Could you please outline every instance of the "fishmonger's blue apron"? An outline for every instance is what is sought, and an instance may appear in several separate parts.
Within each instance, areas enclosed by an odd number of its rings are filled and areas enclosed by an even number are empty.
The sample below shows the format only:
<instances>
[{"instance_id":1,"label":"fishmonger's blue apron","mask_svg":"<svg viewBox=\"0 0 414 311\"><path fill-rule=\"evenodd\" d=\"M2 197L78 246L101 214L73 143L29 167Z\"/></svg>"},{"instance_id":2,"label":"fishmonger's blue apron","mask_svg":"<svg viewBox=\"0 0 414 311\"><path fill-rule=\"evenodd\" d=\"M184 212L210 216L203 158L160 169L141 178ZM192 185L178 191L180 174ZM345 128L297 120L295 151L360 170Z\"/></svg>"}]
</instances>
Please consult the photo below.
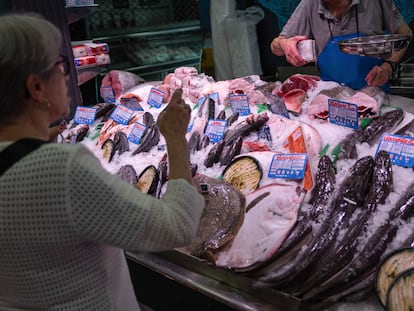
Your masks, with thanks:
<instances>
[{"instance_id":1,"label":"fishmonger's blue apron","mask_svg":"<svg viewBox=\"0 0 414 311\"><path fill-rule=\"evenodd\" d=\"M331 29L331 25L329 19L328 22L331 38L322 51L317 60L322 80L333 81L346 85L354 89L361 89L367 85L365 78L370 71L375 66L380 66L384 60L374 57L353 55L344 53L340 51L338 43L343 40L347 40L353 38L363 36L359 31L357 11L355 5L355 13L357 25L357 33L334 37ZM387 83L381 87L385 92L389 93L389 83Z\"/></svg>"}]
</instances>

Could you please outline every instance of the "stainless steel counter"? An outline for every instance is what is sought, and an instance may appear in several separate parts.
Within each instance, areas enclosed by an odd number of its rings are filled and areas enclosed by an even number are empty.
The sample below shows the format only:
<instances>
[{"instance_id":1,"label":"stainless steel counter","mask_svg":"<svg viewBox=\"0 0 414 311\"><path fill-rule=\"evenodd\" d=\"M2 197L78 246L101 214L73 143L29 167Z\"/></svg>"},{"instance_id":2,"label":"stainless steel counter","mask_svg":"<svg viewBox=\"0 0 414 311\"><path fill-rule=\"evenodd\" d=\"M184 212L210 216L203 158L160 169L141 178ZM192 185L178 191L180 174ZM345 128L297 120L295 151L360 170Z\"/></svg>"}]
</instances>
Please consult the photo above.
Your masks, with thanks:
<instances>
[{"instance_id":1,"label":"stainless steel counter","mask_svg":"<svg viewBox=\"0 0 414 311\"><path fill-rule=\"evenodd\" d=\"M296 298L287 294L270 288L256 288L253 280L241 274L225 269L213 266L208 263L196 258L177 251L170 251L163 253L156 254L140 253L127 253L127 258L153 271L177 282L217 301L235 310L249 311L253 310L278 311L321 310L320 306L312 305L303 303Z\"/></svg>"}]
</instances>

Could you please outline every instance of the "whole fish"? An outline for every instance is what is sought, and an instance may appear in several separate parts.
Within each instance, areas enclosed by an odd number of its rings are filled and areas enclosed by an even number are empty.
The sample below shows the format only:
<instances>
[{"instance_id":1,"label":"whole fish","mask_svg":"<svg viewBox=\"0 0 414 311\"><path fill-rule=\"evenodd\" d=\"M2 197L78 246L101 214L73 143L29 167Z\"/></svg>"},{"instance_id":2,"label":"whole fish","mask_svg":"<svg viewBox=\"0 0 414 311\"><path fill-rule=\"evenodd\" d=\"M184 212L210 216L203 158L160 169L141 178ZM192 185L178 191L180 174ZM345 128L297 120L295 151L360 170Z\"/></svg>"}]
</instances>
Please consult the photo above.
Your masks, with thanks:
<instances>
[{"instance_id":1,"label":"whole fish","mask_svg":"<svg viewBox=\"0 0 414 311\"><path fill-rule=\"evenodd\" d=\"M224 140L222 140L218 142L211 148L204 161L204 166L208 168L213 166L213 164L218 163L220 160L221 155L225 144Z\"/></svg>"},{"instance_id":2,"label":"whole fish","mask_svg":"<svg viewBox=\"0 0 414 311\"><path fill-rule=\"evenodd\" d=\"M403 196L398 200L395 206L389 213L385 223L379 226L365 244L361 252L357 254L351 262L343 269L332 277L322 285L307 293L302 299L316 301L323 299L352 286L362 280L371 269L379 264L381 257L397 233L400 224L400 220L406 220L414 216L414 184L410 184Z\"/></svg>"},{"instance_id":3,"label":"whole fish","mask_svg":"<svg viewBox=\"0 0 414 311\"><path fill-rule=\"evenodd\" d=\"M265 113L256 115L252 115L248 117L243 121L232 128L227 130L224 135L224 141L227 146L233 144L240 136L244 137L250 134L251 132L259 130L269 119Z\"/></svg>"},{"instance_id":4,"label":"whole fish","mask_svg":"<svg viewBox=\"0 0 414 311\"><path fill-rule=\"evenodd\" d=\"M311 192L311 197L309 201L312 207L309 213L309 219L314 220L318 218L324 207L332 196L335 188L336 178L335 173L335 169L332 161L329 156L325 155L320 158L318 164L318 168L316 174L315 181L315 185Z\"/></svg>"},{"instance_id":5,"label":"whole fish","mask_svg":"<svg viewBox=\"0 0 414 311\"><path fill-rule=\"evenodd\" d=\"M259 278L257 285L260 286L270 285L279 288L293 287L304 282L308 277L308 272L312 270L317 263L324 254L335 242L341 230L348 225L349 220L356 208L362 204L369 186L373 171L374 161L372 157L367 156L360 159L352 166L350 175L343 181L337 194L330 205L330 212L312 241L306 250L295 260L295 264L291 268L281 272L276 271L266 276Z\"/></svg>"},{"instance_id":6,"label":"whole fish","mask_svg":"<svg viewBox=\"0 0 414 311\"><path fill-rule=\"evenodd\" d=\"M295 291L296 296L301 296L314 287L316 287L346 266L353 258L358 246L362 242L359 238L367 228L369 218L376 209L378 204L384 204L386 199L393 188L393 183L392 164L389 155L386 151L379 151L375 160L373 178L369 191L362 207L358 214L351 223L348 230L343 235L343 237L336 242L336 246L330 249L325 253L323 258L316 266L314 276L301 284L300 289Z\"/></svg>"},{"instance_id":7,"label":"whole fish","mask_svg":"<svg viewBox=\"0 0 414 311\"><path fill-rule=\"evenodd\" d=\"M403 120L404 116L404 111L400 109L396 109L385 113L377 118L373 119L364 129L358 131L358 142L366 142L371 145L377 141L383 133L391 131L394 128Z\"/></svg>"},{"instance_id":8,"label":"whole fish","mask_svg":"<svg viewBox=\"0 0 414 311\"><path fill-rule=\"evenodd\" d=\"M232 241L242 225L245 215L246 201L244 195L229 183L200 174L196 174L193 179L194 185L204 197L206 202L206 206L201 217L200 223L197 231L195 239L188 249L192 255L205 259L215 264L217 251L225 246Z\"/></svg>"}]
</instances>

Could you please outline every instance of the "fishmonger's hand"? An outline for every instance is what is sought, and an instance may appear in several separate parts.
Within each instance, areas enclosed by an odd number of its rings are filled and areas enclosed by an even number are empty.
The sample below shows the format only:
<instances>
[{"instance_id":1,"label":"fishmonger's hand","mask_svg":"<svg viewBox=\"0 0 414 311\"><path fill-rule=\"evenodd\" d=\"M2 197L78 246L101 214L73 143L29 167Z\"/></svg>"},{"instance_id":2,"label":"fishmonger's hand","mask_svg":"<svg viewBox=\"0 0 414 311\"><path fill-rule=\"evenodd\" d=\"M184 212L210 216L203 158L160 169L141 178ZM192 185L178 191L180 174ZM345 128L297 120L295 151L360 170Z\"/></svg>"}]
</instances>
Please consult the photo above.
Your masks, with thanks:
<instances>
[{"instance_id":1,"label":"fishmonger's hand","mask_svg":"<svg viewBox=\"0 0 414 311\"><path fill-rule=\"evenodd\" d=\"M279 36L272 41L271 46L272 53L279 56L285 55L287 61L294 66L302 66L307 63L301 56L297 48L297 43L302 40L306 40L308 38L305 36L296 36L289 38L283 36Z\"/></svg>"}]
</instances>

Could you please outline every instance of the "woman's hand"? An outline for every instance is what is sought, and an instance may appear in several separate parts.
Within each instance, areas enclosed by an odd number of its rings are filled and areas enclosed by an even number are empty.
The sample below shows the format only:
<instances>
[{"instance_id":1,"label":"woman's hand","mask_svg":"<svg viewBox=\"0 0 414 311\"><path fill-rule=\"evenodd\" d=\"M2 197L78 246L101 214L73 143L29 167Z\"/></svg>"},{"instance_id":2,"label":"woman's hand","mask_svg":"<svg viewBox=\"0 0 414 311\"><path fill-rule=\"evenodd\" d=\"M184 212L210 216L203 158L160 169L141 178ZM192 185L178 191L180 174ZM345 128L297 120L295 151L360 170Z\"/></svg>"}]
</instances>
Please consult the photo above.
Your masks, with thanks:
<instances>
[{"instance_id":1,"label":"woman's hand","mask_svg":"<svg viewBox=\"0 0 414 311\"><path fill-rule=\"evenodd\" d=\"M186 104L182 98L182 89L177 89L173 94L169 103L165 109L159 114L157 122L159 128L162 134L165 138L167 142L170 140L174 140L178 138L183 138L187 132L188 124L190 119L191 113L191 108Z\"/></svg>"},{"instance_id":2,"label":"woman's hand","mask_svg":"<svg viewBox=\"0 0 414 311\"><path fill-rule=\"evenodd\" d=\"M187 132L188 125L191 114L191 108L186 104L182 98L182 89L177 89L173 94L167 107L158 115L157 123L161 133L166 139L169 164L169 179L184 179L191 183L192 183L192 178L189 163L190 161L187 141L185 136Z\"/></svg>"}]
</instances>

